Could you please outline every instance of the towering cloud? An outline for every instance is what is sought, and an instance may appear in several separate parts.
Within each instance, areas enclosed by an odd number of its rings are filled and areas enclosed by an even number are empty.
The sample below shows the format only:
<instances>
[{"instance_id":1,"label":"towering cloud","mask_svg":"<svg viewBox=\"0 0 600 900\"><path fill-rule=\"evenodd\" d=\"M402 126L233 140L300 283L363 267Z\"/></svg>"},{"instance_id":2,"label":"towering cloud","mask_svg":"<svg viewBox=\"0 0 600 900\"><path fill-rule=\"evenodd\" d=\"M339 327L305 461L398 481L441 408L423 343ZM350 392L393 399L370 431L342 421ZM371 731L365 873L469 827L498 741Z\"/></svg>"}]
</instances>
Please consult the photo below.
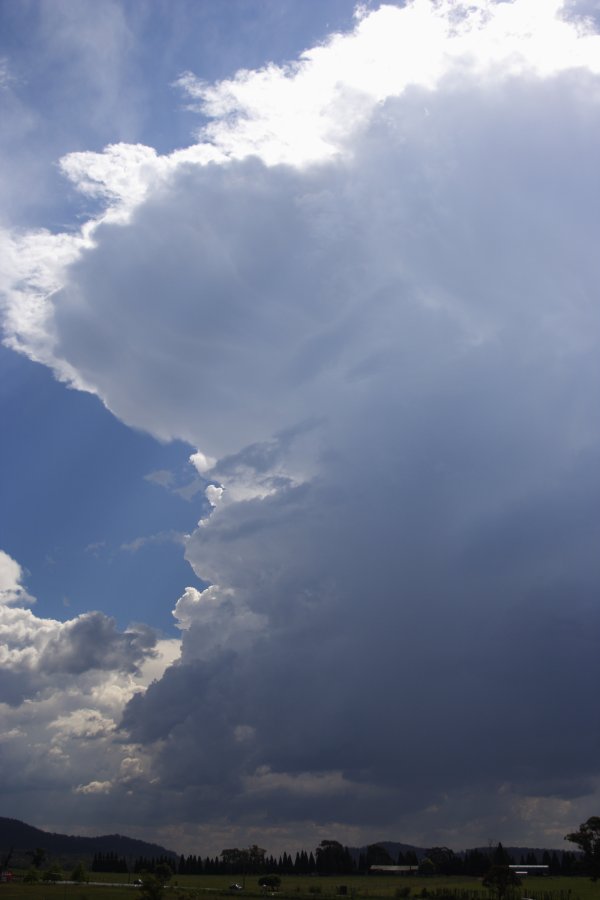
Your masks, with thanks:
<instances>
[{"instance_id":1,"label":"towering cloud","mask_svg":"<svg viewBox=\"0 0 600 900\"><path fill-rule=\"evenodd\" d=\"M597 165L600 39L585 19L568 19L558 2L413 2L359 15L353 33L334 36L286 68L270 66L212 86L182 75L181 87L211 120L192 147L162 158L149 148L120 145L99 154L72 154L62 165L81 189L105 198L108 209L76 235L9 235L6 326L9 342L77 386L96 392L118 417L161 438L181 437L190 443L213 510L186 541L186 558L208 588L186 590L173 611L182 632L181 656L158 680L127 702L118 736L145 750L138 790L158 804L162 821L220 822L300 829L310 823L369 832L402 828L405 837L469 841L500 825L512 838L558 840L596 795L598 724L593 712L598 671L599 417ZM45 642L44 671L73 672L82 656L95 669L133 670L152 645L145 633L118 635L100 614L88 614ZM102 797L111 777L91 778L78 789L81 799Z\"/></svg>"}]
</instances>

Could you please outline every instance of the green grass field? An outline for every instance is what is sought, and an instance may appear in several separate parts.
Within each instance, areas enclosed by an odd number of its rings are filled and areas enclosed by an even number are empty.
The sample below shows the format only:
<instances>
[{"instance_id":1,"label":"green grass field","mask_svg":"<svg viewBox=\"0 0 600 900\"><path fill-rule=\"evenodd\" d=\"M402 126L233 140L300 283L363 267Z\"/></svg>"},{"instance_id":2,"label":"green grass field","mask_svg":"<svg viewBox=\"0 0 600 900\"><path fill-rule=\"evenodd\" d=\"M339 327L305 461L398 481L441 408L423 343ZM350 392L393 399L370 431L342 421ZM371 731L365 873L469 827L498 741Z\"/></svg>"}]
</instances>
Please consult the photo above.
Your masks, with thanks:
<instances>
[{"instance_id":1,"label":"green grass field","mask_svg":"<svg viewBox=\"0 0 600 900\"><path fill-rule=\"evenodd\" d=\"M483 900L494 896L483 889L480 879L472 878L431 877L347 876L332 877L291 875L282 877L281 888L275 896L281 900L331 900L340 894L340 886L346 886L348 898L369 898L373 900L395 898L398 889L410 887L409 900L419 900L428 896L435 898L436 891L457 891L456 900ZM91 873L90 878L104 884L27 884L17 881L7 884L0 884L0 900L133 900L136 894L136 887L111 887L108 882L127 881L127 876L104 873ZM242 876L225 876L175 876L165 894L166 900L201 900L201 895L212 894L242 897L246 895L254 897L265 896L257 884L257 877L246 875L244 893L229 893L228 886L233 882L242 883ZM515 893L514 898L532 898L536 900L600 900L600 886L585 878L530 877L523 879L522 885Z\"/></svg>"}]
</instances>

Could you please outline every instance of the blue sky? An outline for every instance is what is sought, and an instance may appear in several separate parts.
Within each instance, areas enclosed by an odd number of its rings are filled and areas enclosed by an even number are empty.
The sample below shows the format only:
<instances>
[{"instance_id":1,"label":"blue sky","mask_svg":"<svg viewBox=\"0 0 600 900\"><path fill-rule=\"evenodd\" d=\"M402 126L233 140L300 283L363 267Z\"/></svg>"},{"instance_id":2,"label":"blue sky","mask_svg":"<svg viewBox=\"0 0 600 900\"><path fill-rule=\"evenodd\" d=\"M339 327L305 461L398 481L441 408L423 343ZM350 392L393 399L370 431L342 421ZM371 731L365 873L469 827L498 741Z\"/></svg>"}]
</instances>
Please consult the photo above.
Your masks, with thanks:
<instances>
[{"instance_id":1,"label":"blue sky","mask_svg":"<svg viewBox=\"0 0 600 900\"><path fill-rule=\"evenodd\" d=\"M8 96L2 97L6 124L2 140L7 174L3 181L3 207L10 212L12 222L58 228L72 220L81 209L81 198L74 192L68 192L55 167L62 154L79 150L101 150L106 144L122 141L147 143L163 153L189 144L192 131L198 126L198 114L189 112L172 83L187 70L209 81L224 78L243 68L254 69L268 61L285 62L324 38L329 32L351 26L354 4L348 0L298 3L289 1L257 3L250 0L229 0L225 3L185 0L174 5L159 2L147 4L107 4L95 11L90 3L26 4L3 3L0 9L3 57L8 65ZM21 178L34 178L35 190L21 188Z\"/></svg>"},{"instance_id":2,"label":"blue sky","mask_svg":"<svg viewBox=\"0 0 600 900\"><path fill-rule=\"evenodd\" d=\"M345 0L246 0L145 2L0 3L0 316L1 495L0 550L0 769L5 813L56 831L131 833L202 855L255 842L276 853L334 838L353 845L386 839L464 847L489 841L554 847L598 807L598 626L600 470L597 166L600 39L594 3L523 0L355 5Z\"/></svg>"},{"instance_id":3,"label":"blue sky","mask_svg":"<svg viewBox=\"0 0 600 900\"><path fill-rule=\"evenodd\" d=\"M115 616L123 628L133 619L147 621L160 628L173 632L172 616L165 601L174 583L196 582L175 535L194 529L203 503L186 499L147 477L157 472L171 472L173 488L194 482L194 472L188 461L190 449L180 443L165 445L122 425L91 395L64 389L44 367L2 349L2 417L6 427L2 448L3 498L2 547L28 570L27 586L38 598L37 611L58 618L100 608ZM156 535L166 536L136 550L128 548L138 539Z\"/></svg>"},{"instance_id":4,"label":"blue sky","mask_svg":"<svg viewBox=\"0 0 600 900\"><path fill-rule=\"evenodd\" d=\"M25 119L26 141L19 130L5 132L4 214L13 224L58 229L80 217L91 206L65 184L55 163L66 151L100 149L119 140L149 144L164 154L189 143L192 130L198 127L198 114L189 111L173 84L183 71L192 70L200 77L215 81L243 68L290 59L334 29L351 25L354 4L348 0L319 3L260 3L236 0L224 4L209 2L153 3L142 6L112 4L94 11L91 4L1 4L2 55L10 69L3 102L15 118ZM1 349L2 419L8 426L2 448L3 498L2 547L28 569L28 587L38 598L38 611L62 618L67 604L73 615L91 608L105 610L124 626L133 619L141 619L172 634L174 625L169 604L169 588L199 583L182 555L181 546L165 539L135 551L120 549L137 539L192 531L203 510L202 498L187 500L147 479L153 471L171 472L173 488L189 485L197 474L187 459L194 448L178 442L162 444L121 424L92 396L63 389L49 371ZM104 71L104 42L115 56L118 72ZM11 166L30 181L15 193L10 175Z\"/></svg>"}]
</instances>

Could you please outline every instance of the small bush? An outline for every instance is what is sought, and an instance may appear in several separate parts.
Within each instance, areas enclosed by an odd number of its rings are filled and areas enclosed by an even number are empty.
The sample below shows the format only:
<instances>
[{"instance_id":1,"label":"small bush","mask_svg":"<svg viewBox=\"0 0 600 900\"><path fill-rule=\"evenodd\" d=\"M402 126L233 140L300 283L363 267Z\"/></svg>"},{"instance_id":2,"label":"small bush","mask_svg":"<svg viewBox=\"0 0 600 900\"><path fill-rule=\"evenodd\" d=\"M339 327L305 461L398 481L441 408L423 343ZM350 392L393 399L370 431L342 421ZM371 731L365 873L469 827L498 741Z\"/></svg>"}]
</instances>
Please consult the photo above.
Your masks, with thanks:
<instances>
[{"instance_id":1,"label":"small bush","mask_svg":"<svg viewBox=\"0 0 600 900\"><path fill-rule=\"evenodd\" d=\"M42 877L45 882L59 882L63 880L63 872L59 865L55 865L43 872Z\"/></svg>"},{"instance_id":2,"label":"small bush","mask_svg":"<svg viewBox=\"0 0 600 900\"><path fill-rule=\"evenodd\" d=\"M164 892L164 885L162 879L151 873L144 873L143 876L142 884L139 890L139 896L147 900L162 900Z\"/></svg>"},{"instance_id":3,"label":"small bush","mask_svg":"<svg viewBox=\"0 0 600 900\"><path fill-rule=\"evenodd\" d=\"M80 862L71 873L70 880L75 882L82 883L87 882L89 879L88 873L82 863Z\"/></svg>"},{"instance_id":4,"label":"small bush","mask_svg":"<svg viewBox=\"0 0 600 900\"><path fill-rule=\"evenodd\" d=\"M23 878L24 883L35 883L39 882L41 876L39 871L35 868L28 869Z\"/></svg>"},{"instance_id":5,"label":"small bush","mask_svg":"<svg viewBox=\"0 0 600 900\"><path fill-rule=\"evenodd\" d=\"M281 879L278 875L274 874L264 875L258 879L258 883L260 887L268 889L275 891L280 887L281 883Z\"/></svg>"}]
</instances>

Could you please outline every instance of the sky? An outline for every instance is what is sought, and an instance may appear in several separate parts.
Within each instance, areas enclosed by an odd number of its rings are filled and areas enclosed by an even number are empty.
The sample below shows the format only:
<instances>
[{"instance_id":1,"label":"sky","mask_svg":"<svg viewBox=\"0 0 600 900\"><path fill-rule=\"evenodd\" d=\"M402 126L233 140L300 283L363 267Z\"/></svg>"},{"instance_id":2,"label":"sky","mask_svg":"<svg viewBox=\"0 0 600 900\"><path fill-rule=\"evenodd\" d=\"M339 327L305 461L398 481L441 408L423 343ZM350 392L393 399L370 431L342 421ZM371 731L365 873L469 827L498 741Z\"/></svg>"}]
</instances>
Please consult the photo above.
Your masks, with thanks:
<instances>
[{"instance_id":1,"label":"sky","mask_svg":"<svg viewBox=\"0 0 600 900\"><path fill-rule=\"evenodd\" d=\"M0 2L0 416L0 777L3 813L49 830L86 834L121 832L202 856L254 842L274 853L314 848L323 838L357 846L383 839L464 848L490 842L564 848L564 835L599 810L600 540L600 217L600 6L593 0L414 0L356 5L348 0L150 0L146 3L80 0Z\"/></svg>"}]
</instances>

